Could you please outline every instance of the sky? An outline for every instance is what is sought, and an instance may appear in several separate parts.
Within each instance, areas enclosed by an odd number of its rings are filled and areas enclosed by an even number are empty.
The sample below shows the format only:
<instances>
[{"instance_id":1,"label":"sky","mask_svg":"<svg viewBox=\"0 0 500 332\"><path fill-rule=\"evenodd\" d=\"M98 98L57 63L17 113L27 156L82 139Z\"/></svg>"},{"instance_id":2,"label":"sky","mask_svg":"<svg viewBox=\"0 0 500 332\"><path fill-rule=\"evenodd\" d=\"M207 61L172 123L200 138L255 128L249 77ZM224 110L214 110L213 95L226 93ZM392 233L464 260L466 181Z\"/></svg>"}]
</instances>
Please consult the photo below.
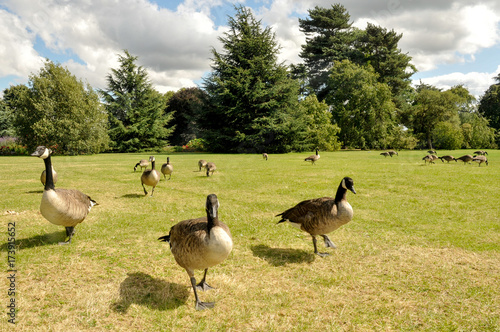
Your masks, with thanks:
<instances>
[{"instance_id":1,"label":"sky","mask_svg":"<svg viewBox=\"0 0 500 332\"><path fill-rule=\"evenodd\" d=\"M146 68L154 86L159 92L176 91L184 87L202 86L204 77L211 71L211 49L222 51L219 39L227 29L228 17L235 14L234 5L241 5L251 8L256 18L266 27L271 27L281 48L280 60L288 64L303 62L299 56L301 45L305 44L305 36L299 29L298 18L308 18L308 10L316 6L328 8L335 3L343 4L349 13L354 26L364 29L368 21L403 35L398 45L402 52L409 54L418 71L412 78L415 84L421 82L445 89L461 83L475 96L481 97L500 72L500 0L346 0L342 1L310 0L241 0L237 1L211 0L0 0L0 93L11 85L28 84L29 76L38 74L46 58L67 67L73 75L99 89L106 89L106 77L113 68L119 68L118 57L125 49L138 58L137 63Z\"/></svg>"}]
</instances>

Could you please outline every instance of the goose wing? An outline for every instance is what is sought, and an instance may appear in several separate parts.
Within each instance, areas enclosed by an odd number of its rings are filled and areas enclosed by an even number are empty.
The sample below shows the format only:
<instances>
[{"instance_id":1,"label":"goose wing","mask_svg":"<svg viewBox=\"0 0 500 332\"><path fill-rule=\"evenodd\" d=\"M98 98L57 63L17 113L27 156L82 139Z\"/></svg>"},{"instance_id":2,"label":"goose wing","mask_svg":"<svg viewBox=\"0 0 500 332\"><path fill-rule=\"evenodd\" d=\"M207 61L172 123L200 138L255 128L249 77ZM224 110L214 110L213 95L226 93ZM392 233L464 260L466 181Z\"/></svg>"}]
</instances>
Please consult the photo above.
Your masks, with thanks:
<instances>
[{"instance_id":1,"label":"goose wing","mask_svg":"<svg viewBox=\"0 0 500 332\"><path fill-rule=\"evenodd\" d=\"M276 216L281 216L281 220L279 222L289 221L293 223L301 224L303 226L313 221L324 217L326 213L331 213L334 203L334 198L330 197L323 197L319 198L308 200L303 201L291 208Z\"/></svg>"}]
</instances>

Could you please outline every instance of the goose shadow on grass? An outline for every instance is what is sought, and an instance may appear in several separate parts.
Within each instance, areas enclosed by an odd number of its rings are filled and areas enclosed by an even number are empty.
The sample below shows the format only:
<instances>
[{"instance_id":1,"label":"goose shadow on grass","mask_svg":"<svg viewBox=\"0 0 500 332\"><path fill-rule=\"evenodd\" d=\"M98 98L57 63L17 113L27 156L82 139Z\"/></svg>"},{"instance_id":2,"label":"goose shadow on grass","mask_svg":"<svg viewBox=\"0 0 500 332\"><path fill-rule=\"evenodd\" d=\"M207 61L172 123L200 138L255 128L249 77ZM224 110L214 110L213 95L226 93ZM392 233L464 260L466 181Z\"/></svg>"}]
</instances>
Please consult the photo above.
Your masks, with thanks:
<instances>
[{"instance_id":1,"label":"goose shadow on grass","mask_svg":"<svg viewBox=\"0 0 500 332\"><path fill-rule=\"evenodd\" d=\"M143 194L138 194L134 193L132 194L127 194L120 196L123 198L139 198L147 196Z\"/></svg>"},{"instance_id":2,"label":"goose shadow on grass","mask_svg":"<svg viewBox=\"0 0 500 332\"><path fill-rule=\"evenodd\" d=\"M66 235L64 230L45 234L33 236L34 237L20 239L16 239L16 249L25 249L42 246L56 244L64 240ZM4 242L0 247L0 251L7 251L9 244Z\"/></svg>"},{"instance_id":3,"label":"goose shadow on grass","mask_svg":"<svg viewBox=\"0 0 500 332\"><path fill-rule=\"evenodd\" d=\"M292 249L272 248L268 246L260 244L251 247L254 256L260 257L267 261L270 265L275 266L283 266L287 264L300 263L309 263L313 262L315 258L315 254L305 251L306 250Z\"/></svg>"},{"instance_id":4,"label":"goose shadow on grass","mask_svg":"<svg viewBox=\"0 0 500 332\"><path fill-rule=\"evenodd\" d=\"M189 291L187 286L168 282L162 279L158 279L141 272L127 273L127 277L120 285L119 294L120 296L119 300L111 304L111 309L120 313L126 313L132 304L142 305L154 310L171 310L185 304L189 296Z\"/></svg>"}]
</instances>

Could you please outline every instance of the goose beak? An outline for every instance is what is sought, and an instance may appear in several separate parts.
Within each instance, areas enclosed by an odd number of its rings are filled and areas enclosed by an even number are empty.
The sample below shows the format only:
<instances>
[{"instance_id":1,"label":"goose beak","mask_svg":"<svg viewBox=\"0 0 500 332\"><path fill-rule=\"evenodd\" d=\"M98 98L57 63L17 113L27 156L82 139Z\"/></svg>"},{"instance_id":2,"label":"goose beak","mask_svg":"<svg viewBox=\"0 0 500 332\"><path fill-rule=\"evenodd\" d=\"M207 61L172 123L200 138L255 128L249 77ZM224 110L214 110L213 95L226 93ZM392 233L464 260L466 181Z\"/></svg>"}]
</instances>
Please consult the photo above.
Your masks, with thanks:
<instances>
[{"instance_id":1,"label":"goose beak","mask_svg":"<svg viewBox=\"0 0 500 332\"><path fill-rule=\"evenodd\" d=\"M356 194L356 192L354 188L355 187L352 187L348 189L355 194Z\"/></svg>"}]
</instances>

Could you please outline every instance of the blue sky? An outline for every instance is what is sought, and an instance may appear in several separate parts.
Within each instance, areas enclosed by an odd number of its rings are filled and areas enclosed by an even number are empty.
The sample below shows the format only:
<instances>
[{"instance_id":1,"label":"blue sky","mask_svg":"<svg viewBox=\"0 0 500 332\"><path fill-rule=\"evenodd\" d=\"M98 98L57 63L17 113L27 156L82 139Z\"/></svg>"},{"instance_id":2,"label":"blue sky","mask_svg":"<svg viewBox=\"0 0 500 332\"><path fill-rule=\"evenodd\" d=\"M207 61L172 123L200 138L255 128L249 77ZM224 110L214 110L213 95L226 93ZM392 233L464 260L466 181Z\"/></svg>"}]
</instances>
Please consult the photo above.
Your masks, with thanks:
<instances>
[{"instance_id":1,"label":"blue sky","mask_svg":"<svg viewBox=\"0 0 500 332\"><path fill-rule=\"evenodd\" d=\"M172 1L160 0L103 0L99 1L77 0L63 2L52 0L0 0L0 36L3 44L0 48L0 91L11 85L28 83L29 74L38 72L45 58L62 64L78 77L97 88L105 88L105 75L117 65L117 55L126 49L139 58L139 63L147 68L151 80L160 92L164 92L197 85L210 69L210 49L220 47L218 37L226 30L227 16L234 14L234 5L242 4L251 8L264 25L272 28L282 49L280 56L286 63L299 63L300 46L305 42L305 36L299 30L297 17L307 18L307 10L316 6L328 7L335 2L320 0L255 0L251 1L199 0ZM457 84L463 84L478 97L493 83L493 79L500 71L500 5L499 1L439 0L350 0L338 2L345 6L355 26L363 28L370 22L403 34L399 47L413 58L412 62L419 71L412 78L445 89Z\"/></svg>"}]
</instances>

